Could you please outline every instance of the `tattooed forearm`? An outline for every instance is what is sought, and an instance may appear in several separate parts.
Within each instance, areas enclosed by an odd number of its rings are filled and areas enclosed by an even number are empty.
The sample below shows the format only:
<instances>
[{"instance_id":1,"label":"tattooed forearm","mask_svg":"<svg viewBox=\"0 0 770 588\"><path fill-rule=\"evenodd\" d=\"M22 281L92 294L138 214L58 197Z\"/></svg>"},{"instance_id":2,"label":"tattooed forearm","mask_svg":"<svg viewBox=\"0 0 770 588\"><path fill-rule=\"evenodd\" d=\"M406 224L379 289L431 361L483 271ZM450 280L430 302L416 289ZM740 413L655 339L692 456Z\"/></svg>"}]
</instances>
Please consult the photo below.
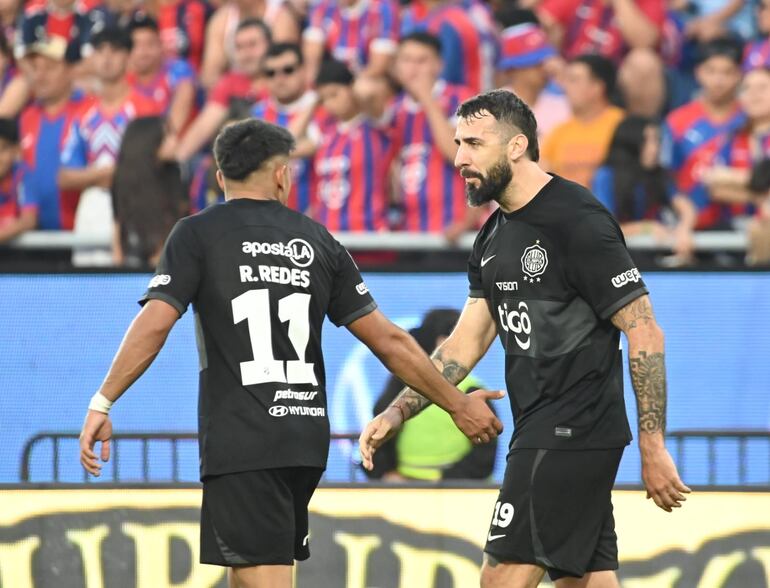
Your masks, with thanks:
<instances>
[{"instance_id":1,"label":"tattooed forearm","mask_svg":"<svg viewBox=\"0 0 770 588\"><path fill-rule=\"evenodd\" d=\"M649 300L649 297L645 295L636 299L617 312L612 318L612 323L620 330L627 333L631 329L651 324L654 320L653 310Z\"/></svg>"},{"instance_id":2,"label":"tattooed forearm","mask_svg":"<svg viewBox=\"0 0 770 588\"><path fill-rule=\"evenodd\" d=\"M417 392L409 388L405 388L393 402L391 405L397 407L401 412L404 420L416 415L430 404L429 400ZM440 347L434 353L432 357L434 363L445 378L453 384L457 385L468 375L469 370L450 358L445 358Z\"/></svg>"},{"instance_id":3,"label":"tattooed forearm","mask_svg":"<svg viewBox=\"0 0 770 588\"><path fill-rule=\"evenodd\" d=\"M658 352L648 353L644 351L640 351L629 358L630 369L632 382L636 397L638 415L639 431L646 433L665 433L666 419L666 385L664 353Z\"/></svg>"}]
</instances>

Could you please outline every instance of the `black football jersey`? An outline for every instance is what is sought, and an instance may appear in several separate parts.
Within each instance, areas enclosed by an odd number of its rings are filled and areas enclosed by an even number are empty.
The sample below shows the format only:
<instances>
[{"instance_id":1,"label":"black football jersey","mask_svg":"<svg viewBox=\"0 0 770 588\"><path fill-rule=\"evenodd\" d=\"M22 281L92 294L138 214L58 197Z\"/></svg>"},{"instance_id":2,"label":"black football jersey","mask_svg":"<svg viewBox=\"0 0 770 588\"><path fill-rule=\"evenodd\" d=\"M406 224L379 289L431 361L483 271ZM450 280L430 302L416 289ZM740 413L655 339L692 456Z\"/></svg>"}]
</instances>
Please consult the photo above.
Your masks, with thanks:
<instances>
[{"instance_id":1,"label":"black football jersey","mask_svg":"<svg viewBox=\"0 0 770 588\"><path fill-rule=\"evenodd\" d=\"M619 226L606 209L584 187L556 176L526 206L509 214L497 209L479 232L469 262L470 297L485 297L505 351L506 380L515 426L510 448L582 449L622 447L632 439L624 405L620 332L609 320L615 312L648 291L627 250Z\"/></svg>"},{"instance_id":2,"label":"black football jersey","mask_svg":"<svg viewBox=\"0 0 770 588\"><path fill-rule=\"evenodd\" d=\"M275 201L242 198L216 205L178 222L168 238L157 269L141 302L151 299L164 300L183 314L189 303L193 305L200 362L199 391L199 440L202 476L265 468L303 466L325 467L330 442L321 334L325 315L337 326L346 325L377 308L348 252L321 225Z\"/></svg>"}]
</instances>

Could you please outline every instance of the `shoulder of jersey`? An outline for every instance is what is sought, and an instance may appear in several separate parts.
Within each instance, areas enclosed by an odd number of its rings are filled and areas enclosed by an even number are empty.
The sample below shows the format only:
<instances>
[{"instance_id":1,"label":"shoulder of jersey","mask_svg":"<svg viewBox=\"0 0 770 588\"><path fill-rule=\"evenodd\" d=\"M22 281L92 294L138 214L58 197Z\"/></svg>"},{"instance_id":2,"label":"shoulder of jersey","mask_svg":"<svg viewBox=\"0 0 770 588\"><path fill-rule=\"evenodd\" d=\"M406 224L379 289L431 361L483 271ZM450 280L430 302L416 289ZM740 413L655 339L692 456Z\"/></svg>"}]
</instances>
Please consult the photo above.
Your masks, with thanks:
<instances>
[{"instance_id":1,"label":"shoulder of jersey","mask_svg":"<svg viewBox=\"0 0 770 588\"><path fill-rule=\"evenodd\" d=\"M679 134L686 132L691 126L703 116L704 112L702 105L699 100L694 100L681 106L674 110L666 117L666 121L673 132Z\"/></svg>"}]
</instances>

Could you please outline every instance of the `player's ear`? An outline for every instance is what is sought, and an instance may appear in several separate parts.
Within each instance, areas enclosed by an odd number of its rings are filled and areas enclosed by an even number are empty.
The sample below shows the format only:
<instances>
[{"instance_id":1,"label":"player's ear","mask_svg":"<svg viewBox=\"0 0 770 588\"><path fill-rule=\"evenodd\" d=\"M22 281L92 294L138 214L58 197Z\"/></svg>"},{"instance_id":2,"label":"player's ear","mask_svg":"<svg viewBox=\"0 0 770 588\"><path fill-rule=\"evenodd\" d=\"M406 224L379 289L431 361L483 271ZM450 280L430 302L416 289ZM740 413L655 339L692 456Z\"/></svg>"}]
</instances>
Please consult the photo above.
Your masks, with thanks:
<instances>
[{"instance_id":1,"label":"player's ear","mask_svg":"<svg viewBox=\"0 0 770 588\"><path fill-rule=\"evenodd\" d=\"M526 154L528 147L528 140L524 134L518 133L510 139L507 145L507 155L509 160L515 162L517 161Z\"/></svg>"},{"instance_id":2,"label":"player's ear","mask_svg":"<svg viewBox=\"0 0 770 588\"><path fill-rule=\"evenodd\" d=\"M225 183L225 179L221 171L222 170L217 169L216 174L215 173L217 183L220 189L224 192L226 192Z\"/></svg>"},{"instance_id":3,"label":"player's ear","mask_svg":"<svg viewBox=\"0 0 770 588\"><path fill-rule=\"evenodd\" d=\"M287 161L287 163L276 165L274 171L274 177L281 201L285 203L288 197L291 187L292 180L290 167Z\"/></svg>"}]
</instances>

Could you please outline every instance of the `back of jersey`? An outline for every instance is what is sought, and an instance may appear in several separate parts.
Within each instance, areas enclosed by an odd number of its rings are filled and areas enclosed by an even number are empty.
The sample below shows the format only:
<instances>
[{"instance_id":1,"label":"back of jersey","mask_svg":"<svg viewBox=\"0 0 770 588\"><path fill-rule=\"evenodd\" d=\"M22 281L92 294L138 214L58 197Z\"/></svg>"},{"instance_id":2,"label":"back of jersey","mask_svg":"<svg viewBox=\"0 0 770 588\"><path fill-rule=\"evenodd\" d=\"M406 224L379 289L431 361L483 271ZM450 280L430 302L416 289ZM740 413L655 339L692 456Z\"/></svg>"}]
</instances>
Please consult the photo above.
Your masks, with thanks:
<instances>
[{"instance_id":1,"label":"back of jersey","mask_svg":"<svg viewBox=\"0 0 770 588\"><path fill-rule=\"evenodd\" d=\"M275 201L242 198L228 201L179 222L169 236L161 260L143 301L159 298L183 313L190 302L194 305L200 364L199 428L202 477L240 471L293 466L325 467L329 441L324 365L321 344L322 323L326 314L337 326L346 325L376 308L349 253L320 225Z\"/></svg>"}]
</instances>

